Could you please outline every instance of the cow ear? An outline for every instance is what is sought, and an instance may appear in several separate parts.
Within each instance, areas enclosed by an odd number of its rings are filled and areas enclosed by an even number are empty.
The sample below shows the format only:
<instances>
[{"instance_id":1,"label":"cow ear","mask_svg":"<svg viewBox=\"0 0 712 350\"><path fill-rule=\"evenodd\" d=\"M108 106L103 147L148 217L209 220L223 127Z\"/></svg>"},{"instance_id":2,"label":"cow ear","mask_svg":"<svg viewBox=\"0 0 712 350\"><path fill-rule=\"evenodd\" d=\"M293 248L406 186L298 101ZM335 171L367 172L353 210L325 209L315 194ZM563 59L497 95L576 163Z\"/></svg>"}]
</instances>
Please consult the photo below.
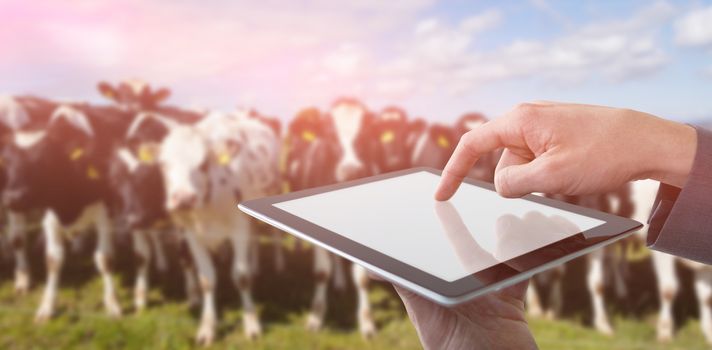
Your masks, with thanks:
<instances>
[{"instance_id":1,"label":"cow ear","mask_svg":"<svg viewBox=\"0 0 712 350\"><path fill-rule=\"evenodd\" d=\"M166 88L162 88L157 90L157 91L153 93L152 102L156 105L163 103L166 100L171 96L171 91Z\"/></svg>"},{"instance_id":2,"label":"cow ear","mask_svg":"<svg viewBox=\"0 0 712 350\"><path fill-rule=\"evenodd\" d=\"M453 149L458 141L454 139L453 132L450 128L440 125L433 125L430 130L430 137L432 141L438 146L444 149Z\"/></svg>"},{"instance_id":3,"label":"cow ear","mask_svg":"<svg viewBox=\"0 0 712 350\"><path fill-rule=\"evenodd\" d=\"M97 88L101 95L108 99L112 100L113 101L117 101L117 92L109 83L102 81L97 86Z\"/></svg>"},{"instance_id":4,"label":"cow ear","mask_svg":"<svg viewBox=\"0 0 712 350\"><path fill-rule=\"evenodd\" d=\"M88 117L85 113L71 106L64 105L55 109L50 118L50 126L60 125L63 123L68 126L85 133L89 137L94 137L94 132Z\"/></svg>"}]
</instances>

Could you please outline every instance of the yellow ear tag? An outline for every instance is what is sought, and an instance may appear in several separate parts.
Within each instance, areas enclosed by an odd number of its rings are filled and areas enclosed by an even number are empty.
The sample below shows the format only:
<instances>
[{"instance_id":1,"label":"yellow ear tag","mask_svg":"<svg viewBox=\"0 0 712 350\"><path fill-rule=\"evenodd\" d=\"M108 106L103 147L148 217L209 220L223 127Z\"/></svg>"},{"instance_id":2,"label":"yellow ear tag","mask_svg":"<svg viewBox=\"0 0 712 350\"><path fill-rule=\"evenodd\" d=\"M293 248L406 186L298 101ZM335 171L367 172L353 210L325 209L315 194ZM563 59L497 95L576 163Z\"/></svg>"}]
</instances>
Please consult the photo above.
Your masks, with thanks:
<instances>
[{"instance_id":1,"label":"yellow ear tag","mask_svg":"<svg viewBox=\"0 0 712 350\"><path fill-rule=\"evenodd\" d=\"M224 153L220 153L218 157L218 162L221 166L225 166L229 164L231 160L231 155L226 152L222 152Z\"/></svg>"},{"instance_id":2,"label":"yellow ear tag","mask_svg":"<svg viewBox=\"0 0 712 350\"><path fill-rule=\"evenodd\" d=\"M103 96L107 97L105 98L113 99L114 97L113 92L110 90L103 90Z\"/></svg>"},{"instance_id":3,"label":"yellow ear tag","mask_svg":"<svg viewBox=\"0 0 712 350\"><path fill-rule=\"evenodd\" d=\"M439 146L443 148L449 148L450 146L450 141L444 135L440 135L437 140L438 147Z\"/></svg>"},{"instance_id":4,"label":"yellow ear tag","mask_svg":"<svg viewBox=\"0 0 712 350\"><path fill-rule=\"evenodd\" d=\"M80 147L76 147L78 148L73 149L69 156L72 161L76 161L80 159L83 155L84 153L84 149Z\"/></svg>"},{"instance_id":5,"label":"yellow ear tag","mask_svg":"<svg viewBox=\"0 0 712 350\"><path fill-rule=\"evenodd\" d=\"M139 160L144 163L153 163L154 161L154 156L153 154L147 146L141 146L139 149L138 156Z\"/></svg>"},{"instance_id":6,"label":"yellow ear tag","mask_svg":"<svg viewBox=\"0 0 712 350\"><path fill-rule=\"evenodd\" d=\"M394 131L389 130L382 132L380 139L381 143L389 143L393 141L395 136L393 132Z\"/></svg>"},{"instance_id":7,"label":"yellow ear tag","mask_svg":"<svg viewBox=\"0 0 712 350\"><path fill-rule=\"evenodd\" d=\"M310 142L314 141L316 139L316 135L314 132L307 130L302 133L302 137L304 141Z\"/></svg>"},{"instance_id":8,"label":"yellow ear tag","mask_svg":"<svg viewBox=\"0 0 712 350\"><path fill-rule=\"evenodd\" d=\"M92 180L96 180L100 178L100 174L98 170L92 165L89 165L87 169L87 173L86 174L88 178Z\"/></svg>"}]
</instances>

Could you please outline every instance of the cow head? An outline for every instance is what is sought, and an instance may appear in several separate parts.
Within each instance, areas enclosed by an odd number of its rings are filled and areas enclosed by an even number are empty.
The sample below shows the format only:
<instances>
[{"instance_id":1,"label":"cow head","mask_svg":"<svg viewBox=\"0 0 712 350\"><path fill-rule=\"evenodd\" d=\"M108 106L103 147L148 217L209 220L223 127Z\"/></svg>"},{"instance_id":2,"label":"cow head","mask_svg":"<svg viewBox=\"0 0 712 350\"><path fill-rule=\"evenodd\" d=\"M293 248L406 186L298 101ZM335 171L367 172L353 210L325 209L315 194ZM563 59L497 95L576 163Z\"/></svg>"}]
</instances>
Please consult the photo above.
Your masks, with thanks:
<instances>
[{"instance_id":1,"label":"cow head","mask_svg":"<svg viewBox=\"0 0 712 350\"><path fill-rule=\"evenodd\" d=\"M76 196L88 195L91 191L92 183L97 182L102 175L99 164L100 156L96 154L93 141L95 134L89 118L83 109L72 106L63 105L56 108L49 118L49 123L45 128L28 131L16 131L13 136L13 141L3 152L7 175L6 189L3 194L3 203L14 210L22 211L41 204L43 198L66 189L85 189Z\"/></svg>"},{"instance_id":2,"label":"cow head","mask_svg":"<svg viewBox=\"0 0 712 350\"><path fill-rule=\"evenodd\" d=\"M371 139L375 144L373 149L372 160L380 172L387 172L404 169L410 167L411 154L415 139L414 134L415 130L409 121L405 111L397 107L387 107L380 113L374 121L370 129Z\"/></svg>"},{"instance_id":3,"label":"cow head","mask_svg":"<svg viewBox=\"0 0 712 350\"><path fill-rule=\"evenodd\" d=\"M336 167L336 180L340 182L367 176L373 173L370 162L369 155L371 154L368 133L372 121L372 117L368 112L363 104L354 99L348 98L343 98L337 100L332 106L329 113L333 121L336 137L342 152L341 157Z\"/></svg>"},{"instance_id":4,"label":"cow head","mask_svg":"<svg viewBox=\"0 0 712 350\"><path fill-rule=\"evenodd\" d=\"M165 187L166 198L165 205L167 210L171 212L189 210L201 205L210 191L210 185L209 172L211 164L210 153L210 146L206 137L199 129L185 125L175 125L168 133L162 143L158 154L158 158Z\"/></svg>"},{"instance_id":5,"label":"cow head","mask_svg":"<svg viewBox=\"0 0 712 350\"><path fill-rule=\"evenodd\" d=\"M332 120L324 115L316 108L308 108L299 112L289 125L286 141L282 169L285 175L289 190L299 190L334 183L336 165L341 155L341 151L334 129Z\"/></svg>"},{"instance_id":6,"label":"cow head","mask_svg":"<svg viewBox=\"0 0 712 350\"><path fill-rule=\"evenodd\" d=\"M158 159L161 141L165 138L174 123L163 117L153 113L140 113L131 125L121 146L117 148L112 158L110 168L110 179L116 199L113 209L126 221L127 228L132 230L146 228L159 223L166 218L165 205L166 201L165 188Z\"/></svg>"},{"instance_id":7,"label":"cow head","mask_svg":"<svg viewBox=\"0 0 712 350\"><path fill-rule=\"evenodd\" d=\"M155 91L146 83L138 80L130 80L119 83L116 87L106 82L100 82L97 87L101 95L117 104L125 109L137 111L142 110L150 110L155 109L168 98L171 94L170 90L166 88L162 88Z\"/></svg>"}]
</instances>

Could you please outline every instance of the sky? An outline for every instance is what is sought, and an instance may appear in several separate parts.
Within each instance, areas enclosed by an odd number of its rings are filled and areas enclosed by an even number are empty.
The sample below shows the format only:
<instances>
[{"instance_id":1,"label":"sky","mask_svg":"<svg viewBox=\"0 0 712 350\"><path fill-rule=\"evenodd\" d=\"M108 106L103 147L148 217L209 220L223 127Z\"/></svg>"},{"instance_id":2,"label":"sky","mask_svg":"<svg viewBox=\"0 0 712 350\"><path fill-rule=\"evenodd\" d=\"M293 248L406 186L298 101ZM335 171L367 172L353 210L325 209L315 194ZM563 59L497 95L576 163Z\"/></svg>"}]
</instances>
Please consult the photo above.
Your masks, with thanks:
<instances>
[{"instance_id":1,"label":"sky","mask_svg":"<svg viewBox=\"0 0 712 350\"><path fill-rule=\"evenodd\" d=\"M103 102L95 87L100 80L142 79L155 86L168 86L172 91L171 103L188 107L230 110L236 107L252 107L266 114L288 119L307 106L326 108L338 96L354 96L376 111L393 104L405 108L411 116L450 123L465 112L479 111L494 119L519 103L538 99L608 105L636 109L679 121L712 120L712 1L565 1L543 0L518 1L428 0L290 0L233 1L229 0L89 0L0 0L0 94L34 94L55 99Z\"/></svg>"}]
</instances>

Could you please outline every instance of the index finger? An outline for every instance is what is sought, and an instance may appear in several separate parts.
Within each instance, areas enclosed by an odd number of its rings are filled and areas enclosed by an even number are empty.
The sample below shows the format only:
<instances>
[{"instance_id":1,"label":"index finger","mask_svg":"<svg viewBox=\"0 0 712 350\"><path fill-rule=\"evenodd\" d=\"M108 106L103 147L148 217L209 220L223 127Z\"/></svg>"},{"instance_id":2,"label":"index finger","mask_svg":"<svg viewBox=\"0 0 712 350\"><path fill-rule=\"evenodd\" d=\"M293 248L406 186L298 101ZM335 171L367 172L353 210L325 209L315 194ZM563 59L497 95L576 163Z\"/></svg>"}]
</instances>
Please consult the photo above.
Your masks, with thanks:
<instances>
[{"instance_id":1,"label":"index finger","mask_svg":"<svg viewBox=\"0 0 712 350\"><path fill-rule=\"evenodd\" d=\"M502 118L485 123L473 129L462 136L453 154L444 168L440 182L435 194L435 199L439 201L444 201L450 199L457 190L463 180L479 158L484 155L497 149L504 147L503 136L504 130Z\"/></svg>"}]
</instances>

